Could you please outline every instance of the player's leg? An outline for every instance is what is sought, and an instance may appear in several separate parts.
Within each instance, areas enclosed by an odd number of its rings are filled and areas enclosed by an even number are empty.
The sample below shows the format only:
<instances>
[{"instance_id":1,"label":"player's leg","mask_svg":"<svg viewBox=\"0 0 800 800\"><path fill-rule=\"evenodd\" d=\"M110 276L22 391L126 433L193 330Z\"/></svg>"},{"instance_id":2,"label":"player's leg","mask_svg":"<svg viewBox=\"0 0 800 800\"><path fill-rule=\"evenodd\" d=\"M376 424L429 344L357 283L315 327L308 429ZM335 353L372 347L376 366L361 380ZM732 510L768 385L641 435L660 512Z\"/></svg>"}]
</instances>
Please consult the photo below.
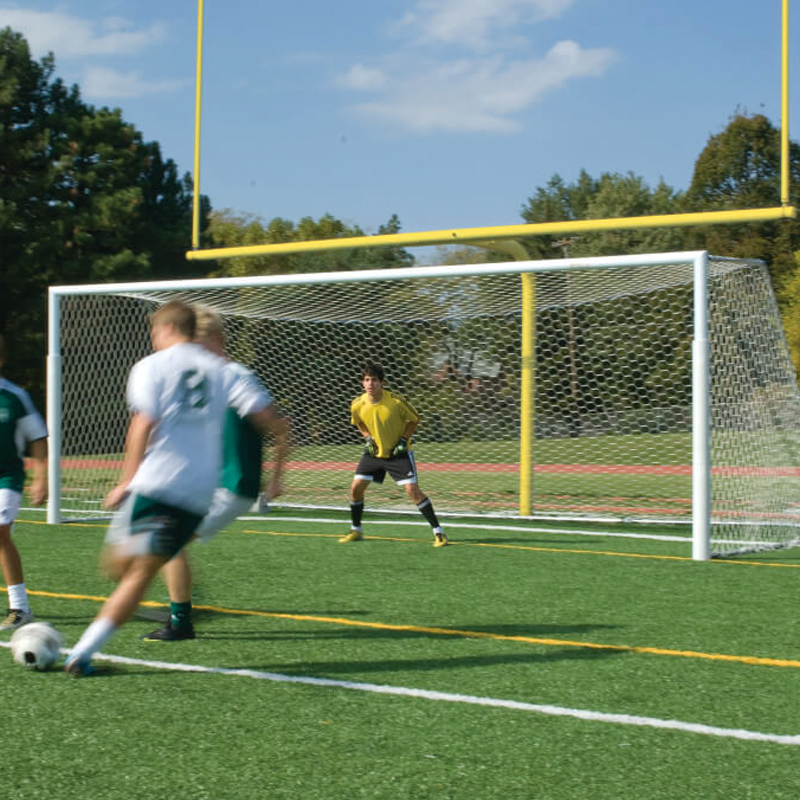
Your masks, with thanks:
<instances>
[{"instance_id":1,"label":"player's leg","mask_svg":"<svg viewBox=\"0 0 800 800\"><path fill-rule=\"evenodd\" d=\"M165 625L141 637L145 641L175 641L195 638L192 620L192 574L186 547L163 566L162 572L167 588L170 601L170 615Z\"/></svg>"},{"instance_id":2,"label":"player's leg","mask_svg":"<svg viewBox=\"0 0 800 800\"><path fill-rule=\"evenodd\" d=\"M0 623L0 631L15 629L33 620L23 576L23 572L20 554L12 538L12 525L20 506L21 494L9 489L1 489L0 494L0 566L8 592L8 614Z\"/></svg>"},{"instance_id":3,"label":"player's leg","mask_svg":"<svg viewBox=\"0 0 800 800\"><path fill-rule=\"evenodd\" d=\"M136 609L153 579L166 562L180 552L192 537L200 522L200 516L142 496L133 495L128 499L110 527L107 536L107 545L111 548L113 562L125 565L119 584L94 620L87 628L70 654L65 665L65 672L78 676L89 674L91 657L109 641L118 627L126 622Z\"/></svg>"},{"instance_id":4,"label":"player's leg","mask_svg":"<svg viewBox=\"0 0 800 800\"><path fill-rule=\"evenodd\" d=\"M416 476L416 469L414 468L415 475L413 480L404 480L398 481L404 488L408 497L416 506L420 512L430 524L434 538L434 546L439 547L447 545L448 541L440 524L431 501L420 489Z\"/></svg>"},{"instance_id":5,"label":"player's leg","mask_svg":"<svg viewBox=\"0 0 800 800\"><path fill-rule=\"evenodd\" d=\"M162 555L151 554L132 557L128 568L114 591L105 603L97 618L106 618L117 627L125 623L133 614L138 607L154 577L166 562L168 556Z\"/></svg>"},{"instance_id":6,"label":"player's leg","mask_svg":"<svg viewBox=\"0 0 800 800\"><path fill-rule=\"evenodd\" d=\"M195 638L192 620L192 579L191 568L185 548L164 565L163 572L170 600L170 618L164 626L143 636L144 641L175 641ZM210 509L203 518L195 533L195 537L204 544L209 542L240 515L249 511L255 498L243 497L223 488L218 488L215 492Z\"/></svg>"},{"instance_id":7,"label":"player's leg","mask_svg":"<svg viewBox=\"0 0 800 800\"><path fill-rule=\"evenodd\" d=\"M371 480L370 478L357 474L351 484L349 497L350 501L350 511L351 525L349 533L339 539L339 543L346 543L361 540L363 537L362 522L364 507L364 497Z\"/></svg>"},{"instance_id":8,"label":"player's leg","mask_svg":"<svg viewBox=\"0 0 800 800\"><path fill-rule=\"evenodd\" d=\"M97 616L84 632L67 659L64 670L69 674L79 676L91 674L92 670L90 663L92 656L101 649L112 637L118 628L127 621L137 608L153 579L164 564L167 557L162 555L138 555L130 559L117 587L105 603Z\"/></svg>"}]
</instances>

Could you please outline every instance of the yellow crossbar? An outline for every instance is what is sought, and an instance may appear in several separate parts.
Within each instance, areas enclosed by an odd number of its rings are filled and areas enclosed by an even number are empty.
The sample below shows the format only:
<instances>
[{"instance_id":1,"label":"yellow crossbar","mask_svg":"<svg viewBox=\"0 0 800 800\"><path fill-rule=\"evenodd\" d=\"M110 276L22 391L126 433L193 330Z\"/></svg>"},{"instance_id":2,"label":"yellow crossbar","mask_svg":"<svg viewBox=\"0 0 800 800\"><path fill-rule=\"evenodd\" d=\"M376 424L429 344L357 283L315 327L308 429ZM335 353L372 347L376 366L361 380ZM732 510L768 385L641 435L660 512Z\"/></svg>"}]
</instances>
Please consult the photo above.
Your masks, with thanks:
<instances>
[{"instance_id":1,"label":"yellow crossbar","mask_svg":"<svg viewBox=\"0 0 800 800\"><path fill-rule=\"evenodd\" d=\"M227 247L190 250L186 254L187 260L215 260L242 256L273 255L341 249L353 249L373 247L403 247L451 244L476 244L490 240L521 238L542 235L565 235L593 231L722 224L751 223L797 218L797 210L792 205L773 208L704 212L551 222L393 234Z\"/></svg>"}]
</instances>

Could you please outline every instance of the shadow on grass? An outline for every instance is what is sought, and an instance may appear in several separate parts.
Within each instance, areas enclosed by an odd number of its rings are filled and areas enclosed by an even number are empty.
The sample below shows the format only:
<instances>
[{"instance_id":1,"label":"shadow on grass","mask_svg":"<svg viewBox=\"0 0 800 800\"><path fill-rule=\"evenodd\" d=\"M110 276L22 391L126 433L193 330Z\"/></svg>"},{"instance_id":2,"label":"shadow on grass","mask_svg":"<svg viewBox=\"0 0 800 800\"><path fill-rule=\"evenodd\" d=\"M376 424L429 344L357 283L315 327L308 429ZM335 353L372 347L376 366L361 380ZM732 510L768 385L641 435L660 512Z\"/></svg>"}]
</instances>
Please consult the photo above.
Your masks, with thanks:
<instances>
[{"instance_id":1,"label":"shadow on grass","mask_svg":"<svg viewBox=\"0 0 800 800\"><path fill-rule=\"evenodd\" d=\"M567 661L593 661L623 655L624 651L608 649L589 649L568 647L544 652L491 654L466 656L423 658L332 661L314 661L288 664L270 663L248 668L303 676L330 677L354 674L363 676L364 673L449 671L461 669L517 665L539 665Z\"/></svg>"},{"instance_id":2,"label":"shadow on grass","mask_svg":"<svg viewBox=\"0 0 800 800\"><path fill-rule=\"evenodd\" d=\"M353 675L353 680L364 680L368 674L433 672L519 665L541 665L569 661L588 662L626 654L624 650L587 645L563 646L557 641L542 642L538 648L536 642L515 642L468 635L466 631L492 636L518 636L530 639L548 639L562 637L574 637L600 630L613 630L619 626L599 624L542 624L536 625L505 624L493 626L474 626L441 629L452 630L453 634L434 634L410 630L354 629L323 629L293 633L261 630L231 631L197 630L197 639L173 644L156 643L146 656L161 661L207 661L209 652L204 643L210 646L235 642L261 642L270 660L251 660L245 655L246 663L216 663L224 669L247 669L301 676L340 678ZM378 642L402 642L405 649L411 640L419 640L429 646L458 647L463 648L467 640L483 645L481 653L444 655L410 655L404 658L347 658L348 644ZM304 641L328 641L339 640L342 644L342 660L279 660L280 654L275 652L275 644L284 641ZM96 676L157 674L163 672L146 666L133 668L99 661ZM508 644L534 644L526 652L508 651ZM207 620L218 615L206 610L201 616ZM486 652L486 645L496 647L495 652Z\"/></svg>"},{"instance_id":3,"label":"shadow on grass","mask_svg":"<svg viewBox=\"0 0 800 800\"><path fill-rule=\"evenodd\" d=\"M361 621L355 628L339 627L347 623L338 623L331 619L335 628L328 627L315 630L289 631L272 631L266 634L263 630L255 631L216 631L212 629L197 632L205 639L273 639L278 638L291 640L306 639L377 639L440 638L490 640L494 637L546 638L557 636L573 636L601 630L617 630L619 626L600 623L596 624L540 623L535 624L515 623L487 625L483 624L409 626L398 629L375 622L375 627L361 627L370 623ZM209 611L204 611L193 616L195 623L202 619L216 618L230 620L228 616ZM349 615L362 615L368 612L343 612L329 611L316 613L334 617L342 617L345 613ZM301 612L294 610L293 615L311 614L316 612ZM272 611L263 613L284 613Z\"/></svg>"},{"instance_id":4,"label":"shadow on grass","mask_svg":"<svg viewBox=\"0 0 800 800\"><path fill-rule=\"evenodd\" d=\"M451 633L434 633L413 630L357 629L323 629L299 632L230 631L198 630L198 640L211 642L260 641L267 643L285 641L340 641L344 644L380 640L384 642L418 640L430 642L435 638L442 645L462 645L468 640L486 645L522 644L547 647L548 651L488 653L449 657L359 660L291 662L291 664L272 662L249 666L249 668L271 671L286 671L300 675L332 675L373 672L449 670L507 664L534 664L568 660L600 659L625 654L624 650L577 644L570 646L559 646L558 638L571 638L602 630L615 630L619 626L600 624L540 624L534 625L504 624L492 626L480 625L440 629ZM519 643L506 637L521 637ZM503 637L493 641L492 636Z\"/></svg>"}]
</instances>

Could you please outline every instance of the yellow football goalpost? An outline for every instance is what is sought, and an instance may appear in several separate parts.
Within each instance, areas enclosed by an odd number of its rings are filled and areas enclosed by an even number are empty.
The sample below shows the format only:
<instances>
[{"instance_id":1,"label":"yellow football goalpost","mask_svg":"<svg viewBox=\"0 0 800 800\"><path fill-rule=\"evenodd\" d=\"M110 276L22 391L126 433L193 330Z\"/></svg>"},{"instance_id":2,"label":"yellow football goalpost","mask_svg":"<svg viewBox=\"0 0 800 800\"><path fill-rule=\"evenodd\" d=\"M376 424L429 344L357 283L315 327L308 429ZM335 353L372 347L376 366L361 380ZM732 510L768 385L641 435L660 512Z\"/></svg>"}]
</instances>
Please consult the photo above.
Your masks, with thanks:
<instances>
[{"instance_id":1,"label":"yellow football goalpost","mask_svg":"<svg viewBox=\"0 0 800 800\"><path fill-rule=\"evenodd\" d=\"M563 236L597 231L763 222L797 217L796 208L790 204L789 123L789 0L781 0L781 106L780 207L766 208L552 222L441 230L218 248L200 249L200 143L202 99L204 0L198 0L193 177L192 249L185 254L190 261L216 260L245 256L269 255L378 247L405 247L461 244L501 250L520 260L528 259L518 239L543 235ZM535 284L533 273L521 273L523 315L521 337L520 515L530 515L532 508L532 459L534 428L533 423L535 320Z\"/></svg>"}]
</instances>

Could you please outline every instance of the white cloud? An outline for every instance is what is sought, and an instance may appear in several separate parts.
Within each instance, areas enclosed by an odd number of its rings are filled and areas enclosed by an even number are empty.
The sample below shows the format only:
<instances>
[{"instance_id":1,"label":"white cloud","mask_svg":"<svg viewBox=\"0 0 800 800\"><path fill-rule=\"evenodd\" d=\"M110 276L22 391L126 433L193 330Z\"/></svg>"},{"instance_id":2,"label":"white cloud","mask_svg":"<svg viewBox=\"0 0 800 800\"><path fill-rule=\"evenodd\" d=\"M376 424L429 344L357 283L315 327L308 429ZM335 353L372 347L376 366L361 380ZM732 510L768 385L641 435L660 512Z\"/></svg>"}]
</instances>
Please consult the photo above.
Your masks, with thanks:
<instances>
[{"instance_id":1,"label":"white cloud","mask_svg":"<svg viewBox=\"0 0 800 800\"><path fill-rule=\"evenodd\" d=\"M446 43L484 49L492 46L494 32L503 29L517 31L519 27L559 16L572 6L575 0L419 0L414 8L397 25L398 30L408 30L419 43Z\"/></svg>"},{"instance_id":2,"label":"white cloud","mask_svg":"<svg viewBox=\"0 0 800 800\"><path fill-rule=\"evenodd\" d=\"M106 67L90 67L85 72L84 77L80 84L82 95L91 100L113 100L138 97L150 94L174 91L184 88L189 82L180 80L146 81L140 72L120 72Z\"/></svg>"},{"instance_id":3,"label":"white cloud","mask_svg":"<svg viewBox=\"0 0 800 800\"><path fill-rule=\"evenodd\" d=\"M0 7L0 27L10 27L24 35L35 57L40 57L51 50L59 59L73 57L135 54L153 45L165 42L167 35L166 26L159 22L146 28L135 29L132 23L120 17L111 17L96 21L83 19L57 11L41 12L8 7Z\"/></svg>"},{"instance_id":4,"label":"white cloud","mask_svg":"<svg viewBox=\"0 0 800 800\"><path fill-rule=\"evenodd\" d=\"M386 75L379 69L366 67L359 63L355 65L343 76L338 80L341 86L358 90L376 90L382 88L386 83Z\"/></svg>"},{"instance_id":5,"label":"white cloud","mask_svg":"<svg viewBox=\"0 0 800 800\"><path fill-rule=\"evenodd\" d=\"M353 106L356 113L371 120L421 132L444 130L462 132L512 132L519 129L519 124L512 116L541 98L545 94L576 78L601 76L616 58L613 50L602 48L584 49L574 42L566 40L556 43L542 59L509 60L499 55L465 58L441 63L431 62L413 72L406 72L396 67L391 75L385 75L380 98Z\"/></svg>"}]
</instances>

